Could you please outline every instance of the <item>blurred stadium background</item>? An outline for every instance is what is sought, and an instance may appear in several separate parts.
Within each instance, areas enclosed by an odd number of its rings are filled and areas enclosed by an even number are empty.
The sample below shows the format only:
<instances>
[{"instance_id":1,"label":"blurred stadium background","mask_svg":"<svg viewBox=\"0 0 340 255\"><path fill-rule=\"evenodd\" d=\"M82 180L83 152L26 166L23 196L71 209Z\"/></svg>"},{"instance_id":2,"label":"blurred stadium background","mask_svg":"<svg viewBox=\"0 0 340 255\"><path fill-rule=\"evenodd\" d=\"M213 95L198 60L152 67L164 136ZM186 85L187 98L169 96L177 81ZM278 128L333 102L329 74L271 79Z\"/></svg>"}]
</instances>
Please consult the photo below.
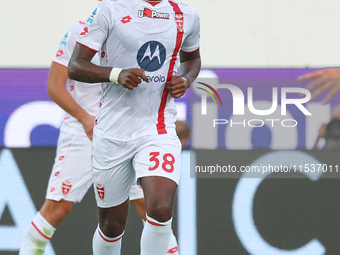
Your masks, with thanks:
<instances>
[{"instance_id":1,"label":"blurred stadium background","mask_svg":"<svg viewBox=\"0 0 340 255\"><path fill-rule=\"evenodd\" d=\"M187 121L192 126L192 138L190 142L195 151L184 151L181 187L178 193L174 225L174 229L177 234L182 255L232 254L273 255L338 255L340 250L340 203L338 197L340 187L339 178L315 173L305 175L301 174L295 178L228 178L190 178L190 162L200 164L211 164L251 165L258 160L268 159L276 164L284 158L298 164L317 163L335 166L338 162L339 150L311 150L318 133L320 125L330 120L332 111L340 102L339 94L327 106L320 103L321 98L306 104L306 108L313 114L313 118L307 118L295 109L288 109L291 118L299 121L298 127L287 130L265 126L260 128L231 129L226 125L216 128L194 126L204 121L196 111L198 94L194 91L177 101L180 119ZM51 60L67 26L74 21L86 18L96 4L95 0L25 1L1 1L2 17L0 75L0 255L17 255L20 243L29 223L44 200L45 190L53 161L62 111L49 98L46 92L46 81ZM304 87L308 84L295 81L298 76L315 69L340 65L340 34L336 32L336 26L340 21L338 13L340 2L333 0L314 0L307 3L302 1L264 0L255 1L185 0L200 13L203 69L200 76L203 82L211 85L234 81L245 94L248 86L256 88L255 101L272 102L271 87ZM97 213L91 189L82 203L75 205L74 209L57 231L46 254L91 254L91 239L97 220ZM142 224L135 210L131 207L128 226L123 243L123 254L139 254L139 240ZM218 108L209 99L208 108L219 118L231 119L233 115ZM222 95L223 103L229 104L229 95Z\"/></svg>"}]
</instances>

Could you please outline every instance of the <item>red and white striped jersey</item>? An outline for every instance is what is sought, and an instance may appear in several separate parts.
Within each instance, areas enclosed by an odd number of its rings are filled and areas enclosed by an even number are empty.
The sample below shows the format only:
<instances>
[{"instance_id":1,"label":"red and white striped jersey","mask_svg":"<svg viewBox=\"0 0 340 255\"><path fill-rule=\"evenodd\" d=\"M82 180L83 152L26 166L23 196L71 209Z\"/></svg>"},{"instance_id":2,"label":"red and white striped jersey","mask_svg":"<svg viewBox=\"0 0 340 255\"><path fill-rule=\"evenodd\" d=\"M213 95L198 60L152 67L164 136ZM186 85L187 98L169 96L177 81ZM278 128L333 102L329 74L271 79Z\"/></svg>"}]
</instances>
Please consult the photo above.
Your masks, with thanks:
<instances>
[{"instance_id":1,"label":"red and white striped jersey","mask_svg":"<svg viewBox=\"0 0 340 255\"><path fill-rule=\"evenodd\" d=\"M94 116L98 109L99 101L101 97L101 83L95 83L91 84L80 82L70 79L68 79L67 82L66 87L69 92L77 103L86 111L90 114ZM75 22L69 26L58 48L57 53L54 57L52 61L67 67L75 46L76 44L76 40L84 28L86 23L85 21ZM65 112L62 125L61 130L75 134L82 135L86 135L83 127L81 123L69 113ZM91 62L98 65L100 64L99 58L97 53Z\"/></svg>"},{"instance_id":2,"label":"red and white striped jersey","mask_svg":"<svg viewBox=\"0 0 340 255\"><path fill-rule=\"evenodd\" d=\"M99 3L88 19L87 24L77 41L79 43L101 54L101 65L126 69L131 68L140 68L144 69L151 82L147 83L143 81L136 89L129 90L118 84L106 83L103 87L103 95L97 117L95 129L96 135L121 141L134 139L144 135L151 135L168 133L175 134L176 107L173 99L165 89L165 82L179 72L179 51L191 52L197 50L199 46L199 33L200 27L198 15L194 9L187 5L174 0L164 0L156 4L142 0L106 0Z\"/></svg>"}]
</instances>

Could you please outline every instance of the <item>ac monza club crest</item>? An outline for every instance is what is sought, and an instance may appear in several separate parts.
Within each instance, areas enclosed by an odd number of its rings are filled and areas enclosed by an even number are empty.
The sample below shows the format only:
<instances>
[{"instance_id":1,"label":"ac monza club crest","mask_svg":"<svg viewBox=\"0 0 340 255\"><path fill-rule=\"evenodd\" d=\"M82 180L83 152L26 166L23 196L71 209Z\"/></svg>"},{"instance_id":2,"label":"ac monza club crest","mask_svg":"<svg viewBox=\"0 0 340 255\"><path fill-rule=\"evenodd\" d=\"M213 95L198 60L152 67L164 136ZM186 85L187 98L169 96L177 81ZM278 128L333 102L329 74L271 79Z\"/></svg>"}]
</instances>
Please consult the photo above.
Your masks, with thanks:
<instances>
[{"instance_id":1,"label":"ac monza club crest","mask_svg":"<svg viewBox=\"0 0 340 255\"><path fill-rule=\"evenodd\" d=\"M184 21L183 14L175 14L175 19L177 26L178 30L181 32L183 32L183 25Z\"/></svg>"},{"instance_id":2,"label":"ac monza club crest","mask_svg":"<svg viewBox=\"0 0 340 255\"><path fill-rule=\"evenodd\" d=\"M104 200L105 194L105 192L104 185L100 184L96 184L96 188L98 193L99 198L102 200Z\"/></svg>"},{"instance_id":3,"label":"ac monza club crest","mask_svg":"<svg viewBox=\"0 0 340 255\"><path fill-rule=\"evenodd\" d=\"M68 181L64 181L62 184L62 191L64 195L67 195L70 191L72 187L72 183Z\"/></svg>"}]
</instances>

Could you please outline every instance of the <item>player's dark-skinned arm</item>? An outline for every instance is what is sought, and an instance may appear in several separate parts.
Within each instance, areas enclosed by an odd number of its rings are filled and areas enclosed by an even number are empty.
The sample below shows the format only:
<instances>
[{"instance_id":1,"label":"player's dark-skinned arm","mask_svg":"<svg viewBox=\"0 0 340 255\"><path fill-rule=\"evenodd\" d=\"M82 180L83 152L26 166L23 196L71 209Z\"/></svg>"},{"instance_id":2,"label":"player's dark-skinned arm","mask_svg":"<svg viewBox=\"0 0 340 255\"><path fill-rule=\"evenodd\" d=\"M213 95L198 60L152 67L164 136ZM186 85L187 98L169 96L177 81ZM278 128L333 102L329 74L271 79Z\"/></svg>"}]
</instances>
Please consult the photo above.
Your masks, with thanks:
<instances>
[{"instance_id":1,"label":"player's dark-skinned arm","mask_svg":"<svg viewBox=\"0 0 340 255\"><path fill-rule=\"evenodd\" d=\"M180 70L180 76L173 76L170 81L166 83L166 88L169 92L172 97L178 98L184 95L186 91L197 77L199 73L201 66L201 62L199 48L196 51L188 53L181 51L180 54L180 63L181 61Z\"/></svg>"},{"instance_id":2,"label":"player's dark-skinned arm","mask_svg":"<svg viewBox=\"0 0 340 255\"><path fill-rule=\"evenodd\" d=\"M52 62L51 67L49 73L47 84L47 90L48 94L52 100L56 103L64 110L77 119L83 126L87 136L92 140L93 131L94 123L94 119L95 117L87 113L83 108L79 106L73 98L65 87L65 84L68 79L67 67L64 66L55 62Z\"/></svg>"},{"instance_id":3,"label":"player's dark-skinned arm","mask_svg":"<svg viewBox=\"0 0 340 255\"><path fill-rule=\"evenodd\" d=\"M74 50L71 58L69 62L68 70L68 74L70 78L76 80L89 83L106 82L110 82L110 79L109 79L112 67L104 67L93 64L91 61L96 52L84 46L77 43ZM145 70L138 68L133 68L129 69L125 69L121 71L118 77L118 82L124 87L131 90L138 86L142 80L149 82L148 78L145 74Z\"/></svg>"}]
</instances>

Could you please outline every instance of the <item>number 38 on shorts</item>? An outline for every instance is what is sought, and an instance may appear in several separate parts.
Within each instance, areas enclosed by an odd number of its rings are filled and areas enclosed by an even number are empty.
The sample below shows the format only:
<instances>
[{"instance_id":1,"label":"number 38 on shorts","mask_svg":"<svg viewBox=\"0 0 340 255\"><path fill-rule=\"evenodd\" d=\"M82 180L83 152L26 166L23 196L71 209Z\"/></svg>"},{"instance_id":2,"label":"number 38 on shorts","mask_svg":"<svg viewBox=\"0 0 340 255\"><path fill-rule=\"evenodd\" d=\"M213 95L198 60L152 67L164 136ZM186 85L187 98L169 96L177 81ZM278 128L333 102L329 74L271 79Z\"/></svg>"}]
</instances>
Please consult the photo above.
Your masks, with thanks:
<instances>
[{"instance_id":1,"label":"number 38 on shorts","mask_svg":"<svg viewBox=\"0 0 340 255\"><path fill-rule=\"evenodd\" d=\"M161 164L162 169L166 172L168 173L172 173L174 170L175 157L170 153L166 153L162 155L160 152L150 152L149 157L150 155L150 162L154 163L155 164L147 169L150 171L156 170Z\"/></svg>"}]
</instances>

